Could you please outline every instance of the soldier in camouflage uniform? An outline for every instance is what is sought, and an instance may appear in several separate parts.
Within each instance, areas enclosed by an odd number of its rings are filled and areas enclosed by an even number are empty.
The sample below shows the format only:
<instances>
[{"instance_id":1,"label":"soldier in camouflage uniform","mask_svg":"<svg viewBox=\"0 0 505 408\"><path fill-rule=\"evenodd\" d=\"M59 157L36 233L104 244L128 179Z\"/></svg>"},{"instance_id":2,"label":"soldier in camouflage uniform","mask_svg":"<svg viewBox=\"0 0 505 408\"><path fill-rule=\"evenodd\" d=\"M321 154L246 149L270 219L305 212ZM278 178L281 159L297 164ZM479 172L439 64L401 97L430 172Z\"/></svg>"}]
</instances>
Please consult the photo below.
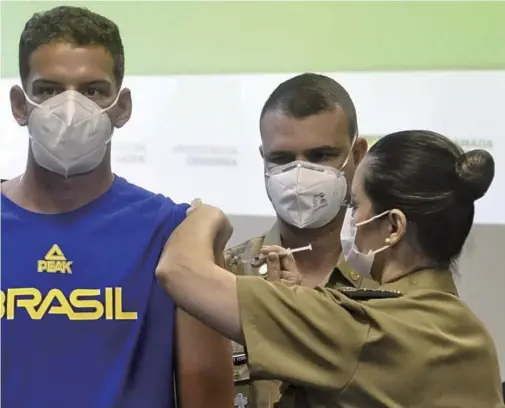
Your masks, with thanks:
<instances>
[{"instance_id":1,"label":"soldier in camouflage uniform","mask_svg":"<svg viewBox=\"0 0 505 408\"><path fill-rule=\"evenodd\" d=\"M267 193L277 214L278 221L265 235L251 239L225 252L225 262L228 270L237 275L258 275L266 277L266 265L255 269L249 261L260 253L263 245L278 245L288 249L311 244L314 250L295 254L298 268L302 276L302 284L309 286L325 286L330 278L331 287L377 287L378 283L362 276L348 267L341 254L339 236L344 213L347 190L355 168L367 150L367 142L357 136L357 122L354 104L345 89L331 78L314 74L301 74L279 85L269 97L262 110L260 125L262 144L260 150L265 163ZM281 397L280 381L251 381L248 370L246 354L242 346L233 343L236 394L235 403L236 408L272 408Z\"/></svg>"}]
</instances>

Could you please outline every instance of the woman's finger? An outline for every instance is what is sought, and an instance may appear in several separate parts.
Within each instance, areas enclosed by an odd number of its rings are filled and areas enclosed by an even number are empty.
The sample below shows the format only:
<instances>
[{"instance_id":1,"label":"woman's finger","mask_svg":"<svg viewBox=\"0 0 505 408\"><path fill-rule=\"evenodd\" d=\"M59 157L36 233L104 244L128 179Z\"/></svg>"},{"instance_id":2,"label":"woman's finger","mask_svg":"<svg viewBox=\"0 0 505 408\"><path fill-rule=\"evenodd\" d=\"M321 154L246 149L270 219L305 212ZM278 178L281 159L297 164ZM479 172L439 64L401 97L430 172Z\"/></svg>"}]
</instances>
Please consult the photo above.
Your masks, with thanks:
<instances>
[{"instance_id":1,"label":"woman's finger","mask_svg":"<svg viewBox=\"0 0 505 408\"><path fill-rule=\"evenodd\" d=\"M263 246L260 251L261 254L266 255L270 254L271 253L276 253L280 255L287 253L287 250L281 246L275 245L269 245L267 246Z\"/></svg>"},{"instance_id":2,"label":"woman's finger","mask_svg":"<svg viewBox=\"0 0 505 408\"><path fill-rule=\"evenodd\" d=\"M280 259L278 254L274 252L271 253L270 253L266 256L267 274L267 280L272 282L279 281L281 277L281 264Z\"/></svg>"},{"instance_id":3,"label":"woman's finger","mask_svg":"<svg viewBox=\"0 0 505 408\"><path fill-rule=\"evenodd\" d=\"M281 269L290 272L297 272L296 262L294 258L293 254L288 251L287 252L281 255L280 257Z\"/></svg>"},{"instance_id":4,"label":"woman's finger","mask_svg":"<svg viewBox=\"0 0 505 408\"><path fill-rule=\"evenodd\" d=\"M189 208L186 211L186 215L188 215L192 212L199 206L202 204L202 200L198 198L194 199L193 199L191 203Z\"/></svg>"}]
</instances>

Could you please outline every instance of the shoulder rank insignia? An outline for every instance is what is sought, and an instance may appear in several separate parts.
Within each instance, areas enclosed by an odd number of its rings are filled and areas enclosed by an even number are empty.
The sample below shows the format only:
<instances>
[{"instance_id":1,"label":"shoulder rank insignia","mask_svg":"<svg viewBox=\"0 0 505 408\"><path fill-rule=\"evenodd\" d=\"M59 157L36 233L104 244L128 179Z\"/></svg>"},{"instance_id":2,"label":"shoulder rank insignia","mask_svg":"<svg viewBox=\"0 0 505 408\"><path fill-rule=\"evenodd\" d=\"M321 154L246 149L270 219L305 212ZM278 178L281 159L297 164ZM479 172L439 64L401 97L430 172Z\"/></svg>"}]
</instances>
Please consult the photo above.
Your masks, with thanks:
<instances>
[{"instance_id":1,"label":"shoulder rank insignia","mask_svg":"<svg viewBox=\"0 0 505 408\"><path fill-rule=\"evenodd\" d=\"M225 255L228 256L231 265L238 265L244 262L242 259L246 254L246 258L251 258L255 256L259 251L263 243L264 237L256 237L242 243L234 247L230 248L225 251Z\"/></svg>"},{"instance_id":2,"label":"shoulder rank insignia","mask_svg":"<svg viewBox=\"0 0 505 408\"><path fill-rule=\"evenodd\" d=\"M337 289L342 293L352 299L363 300L373 299L388 298L397 298L402 296L402 293L398 291L394 291L379 289L358 288L350 287L345 287Z\"/></svg>"}]
</instances>

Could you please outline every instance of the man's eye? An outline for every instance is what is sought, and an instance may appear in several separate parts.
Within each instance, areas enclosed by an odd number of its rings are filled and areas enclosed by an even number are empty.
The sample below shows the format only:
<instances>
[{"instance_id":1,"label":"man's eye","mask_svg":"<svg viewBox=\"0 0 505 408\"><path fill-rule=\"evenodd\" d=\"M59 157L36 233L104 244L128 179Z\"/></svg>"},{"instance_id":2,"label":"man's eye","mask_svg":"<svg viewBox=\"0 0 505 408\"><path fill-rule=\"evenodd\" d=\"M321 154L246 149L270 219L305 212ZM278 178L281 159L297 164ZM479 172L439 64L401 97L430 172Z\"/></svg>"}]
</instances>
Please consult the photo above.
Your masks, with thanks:
<instances>
[{"instance_id":1,"label":"man's eye","mask_svg":"<svg viewBox=\"0 0 505 408\"><path fill-rule=\"evenodd\" d=\"M43 88L39 88L36 93L37 95L38 96L42 98L48 98L56 95L59 93L57 89L53 87L45 87Z\"/></svg>"},{"instance_id":2,"label":"man's eye","mask_svg":"<svg viewBox=\"0 0 505 408\"><path fill-rule=\"evenodd\" d=\"M95 98L100 96L101 94L99 90L95 88L87 88L83 93L83 95L89 98Z\"/></svg>"},{"instance_id":3,"label":"man's eye","mask_svg":"<svg viewBox=\"0 0 505 408\"><path fill-rule=\"evenodd\" d=\"M280 165L287 164L295 160L295 158L294 157L282 156L275 156L277 157L272 157L268 159L268 162L273 164L276 165Z\"/></svg>"},{"instance_id":4,"label":"man's eye","mask_svg":"<svg viewBox=\"0 0 505 408\"><path fill-rule=\"evenodd\" d=\"M322 153L314 153L309 155L308 158L310 162L315 163L321 163L330 161L334 159L335 155L330 153L326 153L320 152Z\"/></svg>"},{"instance_id":5,"label":"man's eye","mask_svg":"<svg viewBox=\"0 0 505 408\"><path fill-rule=\"evenodd\" d=\"M335 156L331 154L327 153L323 153L319 155L319 160L322 161L327 161L333 159Z\"/></svg>"}]
</instances>

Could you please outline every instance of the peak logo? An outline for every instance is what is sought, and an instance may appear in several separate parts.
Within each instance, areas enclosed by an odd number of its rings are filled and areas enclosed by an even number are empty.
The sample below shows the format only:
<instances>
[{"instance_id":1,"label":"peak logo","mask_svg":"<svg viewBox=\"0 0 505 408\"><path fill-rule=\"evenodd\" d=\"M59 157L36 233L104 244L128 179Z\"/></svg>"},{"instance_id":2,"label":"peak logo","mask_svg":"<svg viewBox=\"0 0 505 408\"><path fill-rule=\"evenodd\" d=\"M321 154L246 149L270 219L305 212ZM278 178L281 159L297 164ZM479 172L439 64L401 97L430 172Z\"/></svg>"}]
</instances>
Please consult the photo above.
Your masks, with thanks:
<instances>
[{"instance_id":1,"label":"peak logo","mask_svg":"<svg viewBox=\"0 0 505 408\"><path fill-rule=\"evenodd\" d=\"M68 260L65 256L60 247L55 243L50 249L45 256L43 260L39 260L37 264L37 272L55 273L72 274L71 266L73 262Z\"/></svg>"}]
</instances>

